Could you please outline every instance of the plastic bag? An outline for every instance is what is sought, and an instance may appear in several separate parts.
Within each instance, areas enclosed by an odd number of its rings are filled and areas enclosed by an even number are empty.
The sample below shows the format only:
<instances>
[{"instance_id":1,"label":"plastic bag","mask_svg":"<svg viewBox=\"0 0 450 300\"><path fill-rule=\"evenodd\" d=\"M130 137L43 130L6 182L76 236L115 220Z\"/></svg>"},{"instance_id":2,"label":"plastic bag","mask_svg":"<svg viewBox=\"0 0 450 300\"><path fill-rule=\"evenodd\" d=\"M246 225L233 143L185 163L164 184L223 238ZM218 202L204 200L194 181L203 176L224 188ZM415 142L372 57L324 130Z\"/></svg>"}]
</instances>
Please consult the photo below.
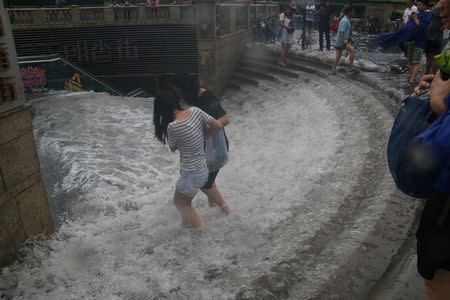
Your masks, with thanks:
<instances>
[{"instance_id":1,"label":"plastic bag","mask_svg":"<svg viewBox=\"0 0 450 300\"><path fill-rule=\"evenodd\" d=\"M209 171L216 171L225 166L228 161L228 145L226 135L223 129L213 136L207 136L205 143L205 154L208 167Z\"/></svg>"}]
</instances>

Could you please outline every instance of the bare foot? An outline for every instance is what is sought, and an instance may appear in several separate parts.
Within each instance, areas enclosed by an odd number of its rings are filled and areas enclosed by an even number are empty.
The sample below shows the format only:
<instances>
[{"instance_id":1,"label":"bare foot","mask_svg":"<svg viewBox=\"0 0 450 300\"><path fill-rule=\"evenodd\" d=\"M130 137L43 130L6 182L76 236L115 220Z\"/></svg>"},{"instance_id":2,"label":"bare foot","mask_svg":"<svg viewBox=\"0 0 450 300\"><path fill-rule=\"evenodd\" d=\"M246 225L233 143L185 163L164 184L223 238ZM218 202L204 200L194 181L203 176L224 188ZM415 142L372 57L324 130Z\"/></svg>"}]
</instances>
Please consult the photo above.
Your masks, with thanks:
<instances>
[{"instance_id":1,"label":"bare foot","mask_svg":"<svg viewBox=\"0 0 450 300\"><path fill-rule=\"evenodd\" d=\"M212 199L208 199L208 201L209 207L213 208L217 206L216 205Z\"/></svg>"},{"instance_id":2,"label":"bare foot","mask_svg":"<svg viewBox=\"0 0 450 300\"><path fill-rule=\"evenodd\" d=\"M221 208L221 211L222 215L227 216L230 214L230 210L227 204L223 204L225 205L221 206L220 210Z\"/></svg>"}]
</instances>

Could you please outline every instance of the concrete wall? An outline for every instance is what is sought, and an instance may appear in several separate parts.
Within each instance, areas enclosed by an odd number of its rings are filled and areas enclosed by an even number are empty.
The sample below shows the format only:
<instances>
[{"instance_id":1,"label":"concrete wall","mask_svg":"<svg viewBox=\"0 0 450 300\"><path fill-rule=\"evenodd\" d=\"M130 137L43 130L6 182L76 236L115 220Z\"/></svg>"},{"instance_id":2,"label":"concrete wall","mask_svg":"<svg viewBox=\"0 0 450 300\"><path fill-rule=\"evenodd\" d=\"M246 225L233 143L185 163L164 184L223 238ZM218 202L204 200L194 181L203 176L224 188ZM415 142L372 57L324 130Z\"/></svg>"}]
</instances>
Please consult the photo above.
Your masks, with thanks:
<instances>
[{"instance_id":1,"label":"concrete wall","mask_svg":"<svg viewBox=\"0 0 450 300\"><path fill-rule=\"evenodd\" d=\"M240 59L241 55L245 49L248 40L249 30L242 30L227 35L218 37L214 40L209 41L201 40L199 41L200 67L200 77L203 83L210 89L218 95L220 95L228 81L233 74Z\"/></svg>"},{"instance_id":2,"label":"concrete wall","mask_svg":"<svg viewBox=\"0 0 450 300\"><path fill-rule=\"evenodd\" d=\"M24 105L24 94L23 85L20 77L15 48L9 21L3 5L3 1L0 0L0 16L3 27L3 33L0 37L0 43L8 55L9 68L0 70L0 79L3 81L7 79L14 83L13 87L15 90L14 99L5 99L3 92L0 92L2 99L0 107L0 266L7 265L15 259L17 251L21 248L25 240L42 233L52 233L53 227L45 190L41 177L39 163L32 128L32 122L30 114Z\"/></svg>"},{"instance_id":3,"label":"concrete wall","mask_svg":"<svg viewBox=\"0 0 450 300\"><path fill-rule=\"evenodd\" d=\"M13 261L16 253L23 244L26 239L42 233L52 233L53 227L45 190L41 177L37 153L31 126L31 115L23 106L16 109L0 115L0 266L5 265Z\"/></svg>"}]
</instances>

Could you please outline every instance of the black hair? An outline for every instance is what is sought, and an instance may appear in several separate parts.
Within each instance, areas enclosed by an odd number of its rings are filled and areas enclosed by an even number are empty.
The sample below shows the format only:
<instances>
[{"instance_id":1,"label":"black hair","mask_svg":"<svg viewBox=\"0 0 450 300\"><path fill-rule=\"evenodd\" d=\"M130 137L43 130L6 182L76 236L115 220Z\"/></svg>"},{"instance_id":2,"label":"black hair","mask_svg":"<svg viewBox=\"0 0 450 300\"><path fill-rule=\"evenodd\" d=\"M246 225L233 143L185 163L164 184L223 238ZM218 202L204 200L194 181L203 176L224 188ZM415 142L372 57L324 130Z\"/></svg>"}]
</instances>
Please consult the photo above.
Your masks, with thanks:
<instances>
[{"instance_id":1,"label":"black hair","mask_svg":"<svg viewBox=\"0 0 450 300\"><path fill-rule=\"evenodd\" d=\"M346 6L345 6L343 10L345 15L346 15L355 9L354 8L352 5L348 5Z\"/></svg>"},{"instance_id":2,"label":"black hair","mask_svg":"<svg viewBox=\"0 0 450 300\"><path fill-rule=\"evenodd\" d=\"M153 117L153 121L155 128L155 136L161 143L165 144L167 140L167 130L168 124L174 120L173 114L175 110L182 110L181 106L178 101L177 94L175 90L171 84L172 78L167 75L163 75L158 78L158 90L155 97L154 104Z\"/></svg>"},{"instance_id":3,"label":"black hair","mask_svg":"<svg viewBox=\"0 0 450 300\"><path fill-rule=\"evenodd\" d=\"M182 97L184 101L191 105L196 105L198 102L199 88L200 84L199 83L198 76L186 73L177 73L174 77L173 83L174 87L179 89Z\"/></svg>"},{"instance_id":4,"label":"black hair","mask_svg":"<svg viewBox=\"0 0 450 300\"><path fill-rule=\"evenodd\" d=\"M419 0L416 2L420 2L424 5L428 7L430 7L430 1L428 0Z\"/></svg>"}]
</instances>

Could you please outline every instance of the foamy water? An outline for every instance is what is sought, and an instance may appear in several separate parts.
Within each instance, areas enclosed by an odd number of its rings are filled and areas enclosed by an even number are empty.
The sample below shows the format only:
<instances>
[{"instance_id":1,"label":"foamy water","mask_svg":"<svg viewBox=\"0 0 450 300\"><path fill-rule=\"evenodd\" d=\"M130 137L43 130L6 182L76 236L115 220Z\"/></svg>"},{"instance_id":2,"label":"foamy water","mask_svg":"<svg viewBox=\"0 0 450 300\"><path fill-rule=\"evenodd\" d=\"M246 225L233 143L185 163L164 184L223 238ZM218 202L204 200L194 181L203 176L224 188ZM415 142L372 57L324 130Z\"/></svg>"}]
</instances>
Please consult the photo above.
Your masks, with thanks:
<instances>
[{"instance_id":1,"label":"foamy water","mask_svg":"<svg viewBox=\"0 0 450 300\"><path fill-rule=\"evenodd\" d=\"M233 210L228 218L220 217L218 210L209 208L205 196L199 194L193 202L205 224L204 232L198 234L180 228L178 213L171 202L178 173L178 154L173 154L154 139L152 120L153 100L148 99L111 97L105 94L87 93L51 96L48 100L34 104L34 127L40 158L54 217L61 218L66 211L68 216L51 239L32 243L23 250L22 260L3 270L0 276L0 289L6 296L21 299L229 299L258 276L268 271L273 264L284 259L327 220L339 203L324 203L319 215L297 209L309 204L306 196L332 164L341 131L336 114L325 97L318 97L313 84L287 88L276 84L266 86L259 88L248 87L234 95L230 93L224 97L223 105L233 119L227 130L231 145L230 162L219 174L217 184ZM302 215L298 234L291 240L278 234L278 226L294 213Z\"/></svg>"}]
</instances>

